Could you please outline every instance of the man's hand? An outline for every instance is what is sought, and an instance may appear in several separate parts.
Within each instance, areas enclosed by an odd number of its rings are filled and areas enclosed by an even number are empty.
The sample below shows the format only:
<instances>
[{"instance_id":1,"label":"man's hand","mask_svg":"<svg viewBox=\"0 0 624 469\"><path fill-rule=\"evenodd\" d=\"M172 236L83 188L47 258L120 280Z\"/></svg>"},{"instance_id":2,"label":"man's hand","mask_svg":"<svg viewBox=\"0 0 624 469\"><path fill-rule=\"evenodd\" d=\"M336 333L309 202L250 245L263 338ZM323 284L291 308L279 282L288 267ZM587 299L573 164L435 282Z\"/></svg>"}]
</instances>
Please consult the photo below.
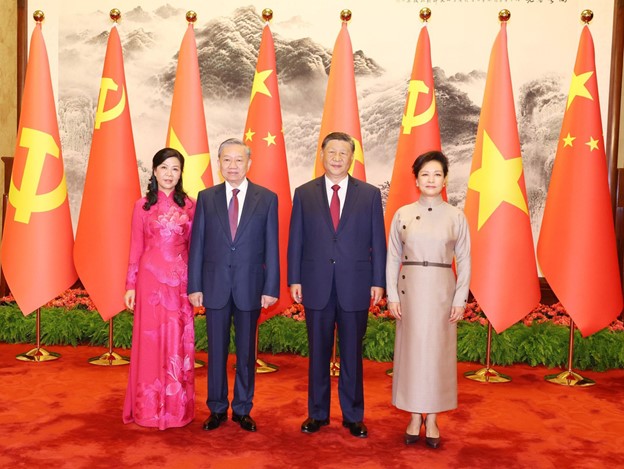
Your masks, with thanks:
<instances>
[{"instance_id":1,"label":"man's hand","mask_svg":"<svg viewBox=\"0 0 624 469\"><path fill-rule=\"evenodd\" d=\"M380 287L376 287L375 286L371 287L371 302L373 306L377 304L381 299L384 293L384 289Z\"/></svg>"},{"instance_id":2,"label":"man's hand","mask_svg":"<svg viewBox=\"0 0 624 469\"><path fill-rule=\"evenodd\" d=\"M303 299L302 296L302 288L301 284L291 284L290 289L291 296L294 302L299 303L301 303Z\"/></svg>"},{"instance_id":3,"label":"man's hand","mask_svg":"<svg viewBox=\"0 0 624 469\"><path fill-rule=\"evenodd\" d=\"M195 293L190 293L188 296L189 302L195 307L199 307L203 306L203 293L201 292L193 292Z\"/></svg>"},{"instance_id":4,"label":"man's hand","mask_svg":"<svg viewBox=\"0 0 624 469\"><path fill-rule=\"evenodd\" d=\"M277 302L278 298L267 295L262 295L261 298L261 307L263 308L267 308L271 306Z\"/></svg>"}]
</instances>

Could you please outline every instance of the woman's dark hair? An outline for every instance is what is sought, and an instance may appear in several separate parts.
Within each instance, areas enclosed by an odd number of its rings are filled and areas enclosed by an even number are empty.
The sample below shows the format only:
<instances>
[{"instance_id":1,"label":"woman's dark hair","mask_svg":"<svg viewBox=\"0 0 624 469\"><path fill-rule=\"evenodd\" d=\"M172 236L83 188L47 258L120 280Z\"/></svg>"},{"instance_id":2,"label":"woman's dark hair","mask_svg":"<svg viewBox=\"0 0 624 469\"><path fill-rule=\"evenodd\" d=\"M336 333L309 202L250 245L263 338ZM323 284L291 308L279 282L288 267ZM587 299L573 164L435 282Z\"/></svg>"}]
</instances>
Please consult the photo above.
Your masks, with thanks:
<instances>
[{"instance_id":1,"label":"woman's dark hair","mask_svg":"<svg viewBox=\"0 0 624 469\"><path fill-rule=\"evenodd\" d=\"M438 151L431 151L424 153L417 157L413 164L412 169L414 176L417 178L420 171L425 164L431 161L437 161L441 164L443 171L443 175L446 177L448 173L449 163L447 158L442 152Z\"/></svg>"},{"instance_id":2,"label":"woman's dark hair","mask_svg":"<svg viewBox=\"0 0 624 469\"><path fill-rule=\"evenodd\" d=\"M171 148L164 148L156 152L152 160L152 175L149 180L146 196L147 200L143 207L146 211L150 209L152 205L156 204L158 200L158 183L154 174L154 170L169 158L174 157L180 162L181 173L184 169L184 158L179 151ZM181 207L185 207L185 199L187 195L183 188L183 182L181 176L174 189L173 199L176 204Z\"/></svg>"}]
</instances>

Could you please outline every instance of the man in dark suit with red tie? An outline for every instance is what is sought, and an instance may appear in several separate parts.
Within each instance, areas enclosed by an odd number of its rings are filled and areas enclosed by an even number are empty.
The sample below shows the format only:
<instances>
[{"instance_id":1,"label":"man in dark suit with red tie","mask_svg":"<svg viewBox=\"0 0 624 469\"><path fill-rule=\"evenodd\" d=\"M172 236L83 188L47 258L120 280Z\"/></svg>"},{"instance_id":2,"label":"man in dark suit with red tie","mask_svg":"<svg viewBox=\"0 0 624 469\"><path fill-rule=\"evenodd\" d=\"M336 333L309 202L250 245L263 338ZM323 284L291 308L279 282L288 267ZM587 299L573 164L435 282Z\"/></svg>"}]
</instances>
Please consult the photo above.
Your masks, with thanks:
<instances>
[{"instance_id":1,"label":"man in dark suit with red tie","mask_svg":"<svg viewBox=\"0 0 624 469\"><path fill-rule=\"evenodd\" d=\"M251 163L250 150L240 139L228 139L221 144L218 153L219 168L225 182L199 192L192 231L188 270L189 275L188 284L189 300L193 306L206 308L206 323L208 343L208 395L207 404L211 413L203 426L204 430L214 430L227 420L228 399L227 362L232 318L234 323L237 361L232 406L232 420L248 431L256 431L256 424L250 415L254 393L256 349L256 328L261 308L269 307L276 302L279 292L278 204L276 194L249 181L246 176Z\"/></svg>"},{"instance_id":2,"label":"man in dark suit with red tie","mask_svg":"<svg viewBox=\"0 0 624 469\"><path fill-rule=\"evenodd\" d=\"M308 417L301 426L302 433L313 433L329 423L331 385L330 380L330 360L333 344L334 328L337 324L341 365L338 390L344 426L356 437L367 437L368 432L363 420L364 409L363 390L362 342L366 330L369 306L379 301L383 294L385 282L386 243L380 190L376 187L349 176L348 171L353 160L355 145L349 134L334 132L323 138L321 154L326 174L297 188L294 195L288 246L288 282L293 300L304 305L309 345Z\"/></svg>"}]
</instances>

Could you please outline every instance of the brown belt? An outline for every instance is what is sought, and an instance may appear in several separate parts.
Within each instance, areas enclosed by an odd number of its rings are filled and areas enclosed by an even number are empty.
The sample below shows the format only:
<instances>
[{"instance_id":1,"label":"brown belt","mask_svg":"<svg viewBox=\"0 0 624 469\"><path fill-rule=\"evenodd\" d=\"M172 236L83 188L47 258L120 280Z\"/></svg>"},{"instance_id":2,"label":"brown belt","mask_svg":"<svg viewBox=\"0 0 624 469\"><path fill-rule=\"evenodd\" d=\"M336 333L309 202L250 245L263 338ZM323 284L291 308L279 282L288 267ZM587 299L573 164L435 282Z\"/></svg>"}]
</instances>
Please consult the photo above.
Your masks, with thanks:
<instances>
[{"instance_id":1,"label":"brown belt","mask_svg":"<svg viewBox=\"0 0 624 469\"><path fill-rule=\"evenodd\" d=\"M426 266L424 267L430 266L446 268L451 268L451 264L440 263L425 261L421 262L411 261L402 262L402 265L411 265Z\"/></svg>"}]
</instances>

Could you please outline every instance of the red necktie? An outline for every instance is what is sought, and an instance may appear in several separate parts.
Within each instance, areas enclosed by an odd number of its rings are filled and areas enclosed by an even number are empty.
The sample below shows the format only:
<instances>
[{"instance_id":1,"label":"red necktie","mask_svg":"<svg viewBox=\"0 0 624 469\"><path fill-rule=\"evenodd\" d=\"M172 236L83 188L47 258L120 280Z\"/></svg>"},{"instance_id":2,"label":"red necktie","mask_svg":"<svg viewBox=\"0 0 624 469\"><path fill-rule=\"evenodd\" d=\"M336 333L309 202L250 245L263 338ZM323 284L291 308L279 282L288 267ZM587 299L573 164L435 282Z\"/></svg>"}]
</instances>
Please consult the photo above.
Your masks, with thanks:
<instances>
[{"instance_id":1,"label":"red necktie","mask_svg":"<svg viewBox=\"0 0 624 469\"><path fill-rule=\"evenodd\" d=\"M334 227L336 231L339 223L340 215L340 202L338 194L338 190L340 189L340 185L334 185L331 187L334 192L330 204L330 212Z\"/></svg>"},{"instance_id":2,"label":"red necktie","mask_svg":"<svg viewBox=\"0 0 624 469\"><path fill-rule=\"evenodd\" d=\"M232 240L234 240L236 234L238 221L238 214L239 206L238 202L237 195L240 191L239 189L232 189L232 197L229 204L228 209L228 214L230 229Z\"/></svg>"}]
</instances>

